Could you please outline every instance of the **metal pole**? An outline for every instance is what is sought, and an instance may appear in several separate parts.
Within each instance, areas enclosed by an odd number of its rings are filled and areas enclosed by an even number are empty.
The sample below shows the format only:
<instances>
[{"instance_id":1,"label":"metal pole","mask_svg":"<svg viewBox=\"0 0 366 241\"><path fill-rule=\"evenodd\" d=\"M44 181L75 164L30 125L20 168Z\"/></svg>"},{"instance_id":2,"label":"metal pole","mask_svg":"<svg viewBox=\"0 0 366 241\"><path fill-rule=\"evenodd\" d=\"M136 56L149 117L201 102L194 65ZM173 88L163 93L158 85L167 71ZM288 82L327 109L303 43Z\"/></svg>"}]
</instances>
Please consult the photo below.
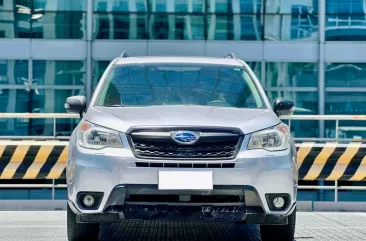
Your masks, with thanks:
<instances>
[{"instance_id":1,"label":"metal pole","mask_svg":"<svg viewBox=\"0 0 366 241\"><path fill-rule=\"evenodd\" d=\"M338 202L338 182L336 179L335 184L335 202Z\"/></svg>"},{"instance_id":2,"label":"metal pole","mask_svg":"<svg viewBox=\"0 0 366 241\"><path fill-rule=\"evenodd\" d=\"M54 200L55 196L55 181L56 180L52 179L52 200Z\"/></svg>"},{"instance_id":3,"label":"metal pole","mask_svg":"<svg viewBox=\"0 0 366 241\"><path fill-rule=\"evenodd\" d=\"M87 56L86 60L87 64L86 73L86 97L88 102L88 104L91 99L92 93L92 87L91 89L93 75L92 62L92 42L93 34L92 32L93 28L92 24L93 18L93 0L88 0L87 3L87 25L86 23L87 29L87 34L86 38L87 42Z\"/></svg>"},{"instance_id":4,"label":"metal pole","mask_svg":"<svg viewBox=\"0 0 366 241\"><path fill-rule=\"evenodd\" d=\"M339 121L337 118L336 123L336 128L335 133L336 137L335 135L336 141L337 143L338 141L338 133L339 135L338 131L339 125Z\"/></svg>"},{"instance_id":5,"label":"metal pole","mask_svg":"<svg viewBox=\"0 0 366 241\"><path fill-rule=\"evenodd\" d=\"M55 141L56 138L56 118L52 118L54 119L53 124L53 135Z\"/></svg>"},{"instance_id":6,"label":"metal pole","mask_svg":"<svg viewBox=\"0 0 366 241\"><path fill-rule=\"evenodd\" d=\"M323 115L325 112L325 80L324 82L325 74L325 64L324 55L325 33L325 9L326 7L325 0L319 0L319 37L318 70L318 114ZM324 121L322 120L320 121L319 122L319 137L324 137Z\"/></svg>"},{"instance_id":7,"label":"metal pole","mask_svg":"<svg viewBox=\"0 0 366 241\"><path fill-rule=\"evenodd\" d=\"M319 14L319 45L318 52L319 50L318 57L318 114L323 115L325 112L325 70L324 52L325 34L325 11L326 5L325 0L319 0L319 6L318 4ZM320 120L318 123L319 133L318 137L323 138L325 137L325 129L324 120ZM324 200L324 190L319 190L319 196L320 200ZM324 185L324 181L318 181L318 185Z\"/></svg>"},{"instance_id":8,"label":"metal pole","mask_svg":"<svg viewBox=\"0 0 366 241\"><path fill-rule=\"evenodd\" d=\"M29 94L28 99L29 97L28 108L28 112L31 113L33 112L32 100L33 98L33 87L34 89L33 80L33 61L31 56L28 62L28 80ZM32 127L33 122L32 119L28 119L28 135L31 135ZM13 120L14 122L14 119ZM15 125L15 122L14 123Z\"/></svg>"},{"instance_id":9,"label":"metal pole","mask_svg":"<svg viewBox=\"0 0 366 241\"><path fill-rule=\"evenodd\" d=\"M289 123L288 123L290 134L291 132L291 119L289 119Z\"/></svg>"}]
</instances>

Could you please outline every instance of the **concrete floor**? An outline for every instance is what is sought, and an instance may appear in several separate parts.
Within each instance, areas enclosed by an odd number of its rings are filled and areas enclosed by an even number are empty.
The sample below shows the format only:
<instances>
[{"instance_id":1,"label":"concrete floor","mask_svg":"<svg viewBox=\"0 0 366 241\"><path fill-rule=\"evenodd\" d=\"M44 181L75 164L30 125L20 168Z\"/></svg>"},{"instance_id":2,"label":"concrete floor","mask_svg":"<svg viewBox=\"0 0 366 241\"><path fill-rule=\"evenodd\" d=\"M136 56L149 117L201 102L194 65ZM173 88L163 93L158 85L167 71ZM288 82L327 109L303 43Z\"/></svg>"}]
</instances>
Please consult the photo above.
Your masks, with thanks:
<instances>
[{"instance_id":1,"label":"concrete floor","mask_svg":"<svg viewBox=\"0 0 366 241\"><path fill-rule=\"evenodd\" d=\"M134 240L158 240L181 241L194 240L198 241L205 240L220 240L260 241L258 226L254 225L240 225L228 223L176 222L160 222L134 221L129 223L123 222L118 224L106 225L102 225L100 233L100 240ZM52 241L67 241L66 216L66 212L62 211L27 212L23 211L11 212L5 211L0 213L0 240L13 241ZM354 240L366 240L366 213L339 213L299 212L297 216L297 225L295 238L297 241L308 240L314 241L317 240L343 241Z\"/></svg>"}]
</instances>

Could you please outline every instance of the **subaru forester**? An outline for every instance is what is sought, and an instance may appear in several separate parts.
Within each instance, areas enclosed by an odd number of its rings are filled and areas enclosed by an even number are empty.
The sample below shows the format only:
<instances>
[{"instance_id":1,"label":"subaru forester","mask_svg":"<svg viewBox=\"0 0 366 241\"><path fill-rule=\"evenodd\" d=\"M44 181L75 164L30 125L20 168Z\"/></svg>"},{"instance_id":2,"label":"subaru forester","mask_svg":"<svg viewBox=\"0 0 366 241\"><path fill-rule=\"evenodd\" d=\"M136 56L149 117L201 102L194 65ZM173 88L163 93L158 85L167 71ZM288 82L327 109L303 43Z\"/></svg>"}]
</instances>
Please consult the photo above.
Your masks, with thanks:
<instances>
[{"instance_id":1,"label":"subaru forester","mask_svg":"<svg viewBox=\"0 0 366 241\"><path fill-rule=\"evenodd\" d=\"M296 213L297 173L296 149L287 125L281 122L279 116L292 114L295 105L292 101L277 99L272 106L254 73L245 62L230 54L222 58L194 57L132 57L124 54L111 62L101 78L89 103L84 96L75 96L67 98L65 106L68 112L80 114L81 120L70 139L67 169L68 196L67 225L69 240L98 240L99 224L133 220L148 220L226 222L259 224L262 241L277 240L292 241L294 237Z\"/></svg>"}]
</instances>

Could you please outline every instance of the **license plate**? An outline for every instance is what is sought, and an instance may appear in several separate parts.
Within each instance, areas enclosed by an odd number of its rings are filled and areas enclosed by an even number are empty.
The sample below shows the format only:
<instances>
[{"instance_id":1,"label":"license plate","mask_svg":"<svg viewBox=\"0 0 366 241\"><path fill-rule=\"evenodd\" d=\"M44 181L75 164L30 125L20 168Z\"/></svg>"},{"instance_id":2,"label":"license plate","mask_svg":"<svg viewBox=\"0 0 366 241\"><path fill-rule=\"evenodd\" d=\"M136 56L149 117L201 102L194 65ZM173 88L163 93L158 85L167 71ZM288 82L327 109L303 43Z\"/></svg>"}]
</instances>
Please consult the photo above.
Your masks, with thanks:
<instances>
[{"instance_id":1,"label":"license plate","mask_svg":"<svg viewBox=\"0 0 366 241\"><path fill-rule=\"evenodd\" d=\"M159 171L159 175L158 186L159 190L213 190L213 171Z\"/></svg>"}]
</instances>

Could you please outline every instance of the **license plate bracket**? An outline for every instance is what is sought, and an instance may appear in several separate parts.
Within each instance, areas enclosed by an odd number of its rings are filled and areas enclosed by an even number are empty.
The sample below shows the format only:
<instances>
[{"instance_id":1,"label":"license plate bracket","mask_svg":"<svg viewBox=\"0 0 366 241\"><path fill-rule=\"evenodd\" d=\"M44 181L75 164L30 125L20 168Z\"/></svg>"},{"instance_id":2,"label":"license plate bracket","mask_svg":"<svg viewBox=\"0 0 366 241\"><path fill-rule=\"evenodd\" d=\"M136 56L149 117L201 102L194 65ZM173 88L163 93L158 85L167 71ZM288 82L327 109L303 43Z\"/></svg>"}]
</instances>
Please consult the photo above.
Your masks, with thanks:
<instances>
[{"instance_id":1,"label":"license plate bracket","mask_svg":"<svg viewBox=\"0 0 366 241\"><path fill-rule=\"evenodd\" d=\"M158 176L158 189L161 190L213 190L213 171L159 171Z\"/></svg>"}]
</instances>

